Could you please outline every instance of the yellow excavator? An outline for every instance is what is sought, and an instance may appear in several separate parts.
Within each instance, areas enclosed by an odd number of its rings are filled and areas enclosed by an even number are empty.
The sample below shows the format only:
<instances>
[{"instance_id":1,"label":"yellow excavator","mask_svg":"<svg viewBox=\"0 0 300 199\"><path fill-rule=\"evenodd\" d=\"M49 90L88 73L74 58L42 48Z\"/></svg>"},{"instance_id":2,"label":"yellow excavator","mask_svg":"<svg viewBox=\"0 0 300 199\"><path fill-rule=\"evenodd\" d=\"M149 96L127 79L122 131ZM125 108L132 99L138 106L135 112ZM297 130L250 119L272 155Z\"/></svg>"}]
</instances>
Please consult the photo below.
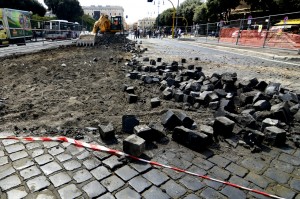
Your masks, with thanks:
<instances>
[{"instance_id":1,"label":"yellow excavator","mask_svg":"<svg viewBox=\"0 0 300 199\"><path fill-rule=\"evenodd\" d=\"M114 34L118 32L122 32L123 30L122 16L112 16L111 15L110 20L108 15L101 15L98 21L95 22L93 28L92 33L85 34L81 34L78 39L76 43L77 46L94 46L96 42L106 35L110 35Z\"/></svg>"}]
</instances>

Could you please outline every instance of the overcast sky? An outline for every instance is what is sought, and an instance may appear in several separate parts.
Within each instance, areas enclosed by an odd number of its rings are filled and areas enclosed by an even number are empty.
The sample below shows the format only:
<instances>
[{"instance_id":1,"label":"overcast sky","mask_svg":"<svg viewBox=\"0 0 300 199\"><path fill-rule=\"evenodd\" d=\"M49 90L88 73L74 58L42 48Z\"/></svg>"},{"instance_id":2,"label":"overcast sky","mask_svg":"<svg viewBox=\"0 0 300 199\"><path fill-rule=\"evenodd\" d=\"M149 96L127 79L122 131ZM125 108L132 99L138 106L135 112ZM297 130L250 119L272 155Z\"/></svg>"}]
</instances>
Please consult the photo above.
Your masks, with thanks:
<instances>
[{"instance_id":1,"label":"overcast sky","mask_svg":"<svg viewBox=\"0 0 300 199\"><path fill-rule=\"evenodd\" d=\"M136 22L136 21L145 17L155 17L158 15L158 11L160 13L169 8L172 8L172 3L171 5L170 1L175 5L173 6L177 7L178 0L155 0L151 3L148 3L147 0L79 0L81 6L100 5L104 6L109 5L115 5L122 6L124 9L124 16L128 15L128 18L126 19L127 23L131 23ZM179 0L179 4L185 1L183 0ZM44 3L44 1L42 0L38 0L39 2ZM158 2L159 4L159 10L158 7ZM154 4L155 1L155 6Z\"/></svg>"}]
</instances>

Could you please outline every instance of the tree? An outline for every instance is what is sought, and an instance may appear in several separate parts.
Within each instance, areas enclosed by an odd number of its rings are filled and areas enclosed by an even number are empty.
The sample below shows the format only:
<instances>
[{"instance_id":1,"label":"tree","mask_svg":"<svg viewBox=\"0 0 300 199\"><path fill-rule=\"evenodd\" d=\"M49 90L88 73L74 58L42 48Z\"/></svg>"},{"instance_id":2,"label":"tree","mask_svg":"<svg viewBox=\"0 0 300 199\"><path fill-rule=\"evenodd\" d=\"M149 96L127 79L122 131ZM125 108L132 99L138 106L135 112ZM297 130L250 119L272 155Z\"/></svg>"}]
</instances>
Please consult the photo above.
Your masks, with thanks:
<instances>
[{"instance_id":1,"label":"tree","mask_svg":"<svg viewBox=\"0 0 300 199\"><path fill-rule=\"evenodd\" d=\"M240 0L208 0L207 2L208 16L211 22L212 21L218 21L222 19L228 21L231 13L231 10L236 8L240 3Z\"/></svg>"},{"instance_id":2,"label":"tree","mask_svg":"<svg viewBox=\"0 0 300 199\"><path fill-rule=\"evenodd\" d=\"M44 8L42 4L41 4L36 0L1 0L0 3L0 8L7 8L23 10L30 11L34 14L38 14L40 16L44 16L46 12L46 8Z\"/></svg>"},{"instance_id":3,"label":"tree","mask_svg":"<svg viewBox=\"0 0 300 199\"><path fill-rule=\"evenodd\" d=\"M83 27L86 27L88 31L91 31L93 28L94 24L96 21L96 20L88 15L84 14L82 17Z\"/></svg>"},{"instance_id":4,"label":"tree","mask_svg":"<svg viewBox=\"0 0 300 199\"><path fill-rule=\"evenodd\" d=\"M203 5L202 4L202 2L198 0L187 0L180 4L180 6L177 13L177 17L184 17L187 21L189 25L193 24L193 19L196 7ZM186 22L183 20L178 20L179 24L184 24L181 22Z\"/></svg>"},{"instance_id":5,"label":"tree","mask_svg":"<svg viewBox=\"0 0 300 199\"><path fill-rule=\"evenodd\" d=\"M62 19L70 21L76 21L80 20L82 15L83 15L83 11L78 0L45 0L45 4L49 7L48 8L52 10L53 14L57 14L56 15L58 19Z\"/></svg>"},{"instance_id":6,"label":"tree","mask_svg":"<svg viewBox=\"0 0 300 199\"><path fill-rule=\"evenodd\" d=\"M265 13L271 13L268 11L274 12L272 13L277 13L278 11L278 6L276 5L277 3L273 0L263 0L265 1L257 0L245 0L245 1L249 6L250 4L250 10L253 11L261 10ZM288 0L284 0L286 1Z\"/></svg>"},{"instance_id":7,"label":"tree","mask_svg":"<svg viewBox=\"0 0 300 199\"><path fill-rule=\"evenodd\" d=\"M196 23L206 23L208 19L208 11L206 3L203 3L201 6L197 6L195 10L194 16L193 17L193 21Z\"/></svg>"},{"instance_id":8,"label":"tree","mask_svg":"<svg viewBox=\"0 0 300 199\"><path fill-rule=\"evenodd\" d=\"M172 26L173 20L173 8L170 8L164 11L159 15L159 19L160 25L165 26Z\"/></svg>"}]
</instances>

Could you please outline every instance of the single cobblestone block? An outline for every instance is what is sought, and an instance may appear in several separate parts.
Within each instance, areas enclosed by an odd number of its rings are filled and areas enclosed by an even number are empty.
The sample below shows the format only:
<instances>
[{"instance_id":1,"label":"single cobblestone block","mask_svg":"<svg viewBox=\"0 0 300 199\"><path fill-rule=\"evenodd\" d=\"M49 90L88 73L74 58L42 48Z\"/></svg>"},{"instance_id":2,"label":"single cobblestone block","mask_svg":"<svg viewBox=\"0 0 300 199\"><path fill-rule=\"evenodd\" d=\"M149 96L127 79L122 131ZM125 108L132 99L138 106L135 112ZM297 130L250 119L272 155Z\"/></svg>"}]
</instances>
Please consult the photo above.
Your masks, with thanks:
<instances>
[{"instance_id":1,"label":"single cobblestone block","mask_svg":"<svg viewBox=\"0 0 300 199\"><path fill-rule=\"evenodd\" d=\"M31 153L31 157L34 158L39 156L43 154L44 154L45 150L44 152L44 149L38 148L40 149L36 149L31 152L29 153Z\"/></svg>"},{"instance_id":2,"label":"single cobblestone block","mask_svg":"<svg viewBox=\"0 0 300 199\"><path fill-rule=\"evenodd\" d=\"M24 179L28 179L34 176L36 176L42 173L41 172L36 166L31 166L33 167L30 167L21 171L20 170L20 174Z\"/></svg>"},{"instance_id":3,"label":"single cobblestone block","mask_svg":"<svg viewBox=\"0 0 300 199\"><path fill-rule=\"evenodd\" d=\"M249 181L264 189L268 186L270 182L264 177L260 175L253 173L255 172L250 172L244 179Z\"/></svg>"},{"instance_id":4,"label":"single cobblestone block","mask_svg":"<svg viewBox=\"0 0 300 199\"><path fill-rule=\"evenodd\" d=\"M274 195L284 198L289 199L294 199L296 194L298 193L296 192L294 192L294 191L279 184L277 184L271 189L274 193Z\"/></svg>"},{"instance_id":5,"label":"single cobblestone block","mask_svg":"<svg viewBox=\"0 0 300 199\"><path fill-rule=\"evenodd\" d=\"M222 186L224 185L221 183L220 183L213 181L204 179L202 182L207 186L212 188L216 190L217 190Z\"/></svg>"},{"instance_id":6,"label":"single cobblestone block","mask_svg":"<svg viewBox=\"0 0 300 199\"><path fill-rule=\"evenodd\" d=\"M48 151L48 153L52 155L53 156L55 156L62 153L63 151L64 153L64 149L58 146L56 147L50 148Z\"/></svg>"},{"instance_id":7,"label":"single cobblestone block","mask_svg":"<svg viewBox=\"0 0 300 199\"><path fill-rule=\"evenodd\" d=\"M281 102L283 103L276 104L271 107L272 117L273 119L277 119L281 121L286 123L290 123L290 120L292 116L290 110L290 104L289 106L288 102Z\"/></svg>"},{"instance_id":8,"label":"single cobblestone block","mask_svg":"<svg viewBox=\"0 0 300 199\"><path fill-rule=\"evenodd\" d=\"M35 164L34 163L31 159L25 158L18 160L13 162L13 167L17 170L21 170L31 166Z\"/></svg>"},{"instance_id":9,"label":"single cobblestone block","mask_svg":"<svg viewBox=\"0 0 300 199\"><path fill-rule=\"evenodd\" d=\"M138 99L138 96L134 94L128 94L127 99L129 104L134 103L136 103Z\"/></svg>"},{"instance_id":10,"label":"single cobblestone block","mask_svg":"<svg viewBox=\"0 0 300 199\"><path fill-rule=\"evenodd\" d=\"M137 125L139 126L135 126L134 129L134 133L139 137L147 141L152 141L154 136L152 129L149 126L145 125Z\"/></svg>"},{"instance_id":11,"label":"single cobblestone block","mask_svg":"<svg viewBox=\"0 0 300 199\"><path fill-rule=\"evenodd\" d=\"M129 185L131 185L136 191L140 193L144 191L146 189L151 186L151 183L147 180L144 178L140 176L138 176L134 178L129 181Z\"/></svg>"},{"instance_id":12,"label":"single cobblestone block","mask_svg":"<svg viewBox=\"0 0 300 199\"><path fill-rule=\"evenodd\" d=\"M5 191L12 188L17 186L21 184L21 182L20 178L16 175L11 175L13 176L10 176L1 180L0 183L0 187L2 191Z\"/></svg>"},{"instance_id":13,"label":"single cobblestone block","mask_svg":"<svg viewBox=\"0 0 300 199\"><path fill-rule=\"evenodd\" d=\"M115 130L112 124L112 123L107 124L109 125L102 125L100 124L98 125L101 138L104 139L111 139L115 137Z\"/></svg>"},{"instance_id":14,"label":"single cobblestone block","mask_svg":"<svg viewBox=\"0 0 300 199\"><path fill-rule=\"evenodd\" d=\"M166 90L163 91L162 94L161 93L163 99L167 100L171 100L172 98L172 91L166 89Z\"/></svg>"},{"instance_id":15,"label":"single cobblestone block","mask_svg":"<svg viewBox=\"0 0 300 199\"><path fill-rule=\"evenodd\" d=\"M50 183L45 176L41 176L37 177L27 181L26 183L28 187L31 192L35 192L45 188L51 185L50 184Z\"/></svg>"},{"instance_id":16,"label":"single cobblestone block","mask_svg":"<svg viewBox=\"0 0 300 199\"><path fill-rule=\"evenodd\" d=\"M104 165L108 167L112 170L114 170L114 169L119 167L123 165L125 163L121 161L118 160L120 159L116 156L113 156L109 157L110 158L104 160L103 163Z\"/></svg>"},{"instance_id":17,"label":"single cobblestone block","mask_svg":"<svg viewBox=\"0 0 300 199\"><path fill-rule=\"evenodd\" d=\"M51 162L45 165L40 167L44 173L44 174L49 175L53 173L62 169L62 168L58 163L54 162Z\"/></svg>"},{"instance_id":18,"label":"single cobblestone block","mask_svg":"<svg viewBox=\"0 0 300 199\"><path fill-rule=\"evenodd\" d=\"M161 123L150 122L149 126L152 130L153 131L153 135L151 136L151 140L154 141L161 141L161 139L166 138L166 135L163 125L159 124Z\"/></svg>"},{"instance_id":19,"label":"single cobblestone block","mask_svg":"<svg viewBox=\"0 0 300 199\"><path fill-rule=\"evenodd\" d=\"M115 198L112 194L108 192L108 193L105 194L97 198L98 199L115 199Z\"/></svg>"},{"instance_id":20,"label":"single cobblestone block","mask_svg":"<svg viewBox=\"0 0 300 199\"><path fill-rule=\"evenodd\" d=\"M27 197L28 193L26 191L25 187L19 187L15 189L13 189L7 192L7 198L10 199L18 199L25 198L26 195Z\"/></svg>"},{"instance_id":21,"label":"single cobblestone block","mask_svg":"<svg viewBox=\"0 0 300 199\"><path fill-rule=\"evenodd\" d=\"M77 169L77 168L81 167L81 163L75 160L71 160L71 161L66 162L62 165L66 168L65 169L69 171Z\"/></svg>"},{"instance_id":22,"label":"single cobblestone block","mask_svg":"<svg viewBox=\"0 0 300 199\"><path fill-rule=\"evenodd\" d=\"M173 130L176 126L180 126L181 124L181 120L170 110L167 111L167 112L162 115L161 120L162 125L167 128L171 130Z\"/></svg>"},{"instance_id":23,"label":"single cobblestone block","mask_svg":"<svg viewBox=\"0 0 300 199\"><path fill-rule=\"evenodd\" d=\"M26 147L29 151L30 150L37 148L40 148L41 146L41 144L36 142L31 142L27 144L26 143Z\"/></svg>"},{"instance_id":24,"label":"single cobblestone block","mask_svg":"<svg viewBox=\"0 0 300 199\"><path fill-rule=\"evenodd\" d=\"M78 161L79 160L83 160L88 157L90 157L90 152L88 151L84 151L84 152L77 156Z\"/></svg>"},{"instance_id":25,"label":"single cobblestone block","mask_svg":"<svg viewBox=\"0 0 300 199\"><path fill-rule=\"evenodd\" d=\"M133 168L132 170L129 166L125 165L125 166L115 171L116 174L125 181L127 181L136 176L137 174L138 176L138 172L136 172Z\"/></svg>"},{"instance_id":26,"label":"single cobblestone block","mask_svg":"<svg viewBox=\"0 0 300 199\"><path fill-rule=\"evenodd\" d=\"M229 179L229 183L230 182L234 184L237 184L245 187L249 187L250 184L251 183L242 178L234 175Z\"/></svg>"},{"instance_id":27,"label":"single cobblestone block","mask_svg":"<svg viewBox=\"0 0 300 199\"><path fill-rule=\"evenodd\" d=\"M39 156L35 158L35 160L39 165L43 165L54 160L54 159L51 155L47 154L46 154Z\"/></svg>"},{"instance_id":28,"label":"single cobblestone block","mask_svg":"<svg viewBox=\"0 0 300 199\"><path fill-rule=\"evenodd\" d=\"M193 164L205 170L207 170L211 169L214 165L214 164L206 160L199 157L195 158L192 162Z\"/></svg>"},{"instance_id":29,"label":"single cobblestone block","mask_svg":"<svg viewBox=\"0 0 300 199\"><path fill-rule=\"evenodd\" d=\"M136 135L129 135L123 142L123 150L124 152L134 156L140 156L145 150L145 140L141 138Z\"/></svg>"},{"instance_id":30,"label":"single cobblestone block","mask_svg":"<svg viewBox=\"0 0 300 199\"><path fill-rule=\"evenodd\" d=\"M273 96L274 94L278 94L281 88L281 84L279 83L270 82L267 86L265 90L265 94L270 95L268 96Z\"/></svg>"},{"instance_id":31,"label":"single cobblestone block","mask_svg":"<svg viewBox=\"0 0 300 199\"><path fill-rule=\"evenodd\" d=\"M221 167L214 166L211 170L210 168L210 172L209 170L210 175L215 176L217 178L219 178L223 180L227 180L230 176L230 173L229 172L225 170L220 168Z\"/></svg>"},{"instance_id":32,"label":"single cobblestone block","mask_svg":"<svg viewBox=\"0 0 300 199\"><path fill-rule=\"evenodd\" d=\"M21 142L17 140L7 139L3 139L5 140L2 140L3 145L6 146L14 144ZM14 134L13 136L15 136Z\"/></svg>"},{"instance_id":33,"label":"single cobblestone block","mask_svg":"<svg viewBox=\"0 0 300 199\"><path fill-rule=\"evenodd\" d=\"M291 173L292 173L295 167L292 164L277 160L278 159L274 159L271 163L270 166L271 166L279 170L290 174Z\"/></svg>"},{"instance_id":34,"label":"single cobblestone block","mask_svg":"<svg viewBox=\"0 0 300 199\"><path fill-rule=\"evenodd\" d=\"M208 137L208 136L204 134L194 130L191 130L182 126L178 126L180 127L175 127L175 128L172 135L172 139L177 142L186 146L189 148L197 150L201 150L208 146L208 142L209 144Z\"/></svg>"},{"instance_id":35,"label":"single cobblestone block","mask_svg":"<svg viewBox=\"0 0 300 199\"><path fill-rule=\"evenodd\" d=\"M142 194L143 198L148 199L170 199L170 196L169 196L160 189L154 186L151 187L151 188L146 191Z\"/></svg>"},{"instance_id":36,"label":"single cobblestone block","mask_svg":"<svg viewBox=\"0 0 300 199\"><path fill-rule=\"evenodd\" d=\"M268 168L264 174L264 175L277 182L283 184L287 183L290 177L290 175L277 169L273 168Z\"/></svg>"},{"instance_id":37,"label":"single cobblestone block","mask_svg":"<svg viewBox=\"0 0 300 199\"><path fill-rule=\"evenodd\" d=\"M241 163L242 166L250 170L251 171L259 172L261 171L267 166L265 162L261 160L253 158L248 158L244 159Z\"/></svg>"},{"instance_id":38,"label":"single cobblestone block","mask_svg":"<svg viewBox=\"0 0 300 199\"><path fill-rule=\"evenodd\" d=\"M93 177L90 172L85 169L81 169L83 170L80 170L74 173L73 176L74 180L78 183L81 183L88 180ZM99 176L97 175L103 175L103 173L101 174L102 173L97 174L98 169L97 171L96 169L95 175L96 175L95 177L97 180Z\"/></svg>"},{"instance_id":39,"label":"single cobblestone block","mask_svg":"<svg viewBox=\"0 0 300 199\"><path fill-rule=\"evenodd\" d=\"M68 154L64 153L61 154L55 157L61 162L63 162L68 160L72 158L72 156Z\"/></svg>"},{"instance_id":40,"label":"single cobblestone block","mask_svg":"<svg viewBox=\"0 0 300 199\"><path fill-rule=\"evenodd\" d=\"M255 110L259 111L263 111L270 110L271 106L269 101L265 100L260 100L256 102L253 106L255 109Z\"/></svg>"},{"instance_id":41,"label":"single cobblestone block","mask_svg":"<svg viewBox=\"0 0 300 199\"><path fill-rule=\"evenodd\" d=\"M226 199L228 198L223 195L219 193L221 192L214 190L216 189L213 189L209 187L205 189L201 192L200 196L206 199Z\"/></svg>"},{"instance_id":42,"label":"single cobblestone block","mask_svg":"<svg viewBox=\"0 0 300 199\"><path fill-rule=\"evenodd\" d=\"M232 133L235 124L236 123L226 117L222 116L221 117L217 117L214 122L213 126L214 132L214 134L219 135L223 135L221 136L227 137L233 134Z\"/></svg>"},{"instance_id":43,"label":"single cobblestone block","mask_svg":"<svg viewBox=\"0 0 300 199\"><path fill-rule=\"evenodd\" d=\"M2 157L0 157L0 166L4 165L8 163L8 157L6 156Z\"/></svg>"},{"instance_id":44,"label":"single cobblestone block","mask_svg":"<svg viewBox=\"0 0 300 199\"><path fill-rule=\"evenodd\" d=\"M103 160L111 156L109 153L107 153L99 151L94 151L93 153L98 159Z\"/></svg>"},{"instance_id":45,"label":"single cobblestone block","mask_svg":"<svg viewBox=\"0 0 300 199\"><path fill-rule=\"evenodd\" d=\"M227 166L226 169L227 170L234 174L239 175L237 176L243 177L249 172L248 170L234 163L229 163L231 164Z\"/></svg>"},{"instance_id":46,"label":"single cobblestone block","mask_svg":"<svg viewBox=\"0 0 300 199\"><path fill-rule=\"evenodd\" d=\"M266 127L273 126L278 126L279 124L279 120L268 118L267 118L262 121L262 125L261 130L263 131Z\"/></svg>"},{"instance_id":47,"label":"single cobblestone block","mask_svg":"<svg viewBox=\"0 0 300 199\"><path fill-rule=\"evenodd\" d=\"M126 199L124 198L133 199L140 199L141 197L138 193L128 187L116 193L116 195L115 195L117 199Z\"/></svg>"},{"instance_id":48,"label":"single cobblestone block","mask_svg":"<svg viewBox=\"0 0 300 199\"><path fill-rule=\"evenodd\" d=\"M208 141L210 144L213 140L214 134L213 128L211 126L205 125L201 125L200 128L200 132L203 133L208 136Z\"/></svg>"},{"instance_id":49,"label":"single cobblestone block","mask_svg":"<svg viewBox=\"0 0 300 199\"><path fill-rule=\"evenodd\" d=\"M72 180L70 176L65 172L60 172L62 173L59 173L49 177L50 180L54 186L54 187L58 187L67 183L71 181Z\"/></svg>"},{"instance_id":50,"label":"single cobblestone block","mask_svg":"<svg viewBox=\"0 0 300 199\"><path fill-rule=\"evenodd\" d=\"M153 98L150 100L151 108L155 108L159 106L160 106L161 102L159 98L160 97L157 97Z\"/></svg>"},{"instance_id":51,"label":"single cobblestone block","mask_svg":"<svg viewBox=\"0 0 300 199\"><path fill-rule=\"evenodd\" d=\"M69 153L73 156L77 155L77 154L81 153L86 149L82 147L78 147L74 145L70 145L68 146L67 147L65 152L68 153Z\"/></svg>"},{"instance_id":52,"label":"single cobblestone block","mask_svg":"<svg viewBox=\"0 0 300 199\"><path fill-rule=\"evenodd\" d=\"M209 161L219 166L220 167L221 167L225 168L228 164L230 164L231 161L222 157L218 155L214 155L214 156L208 159L208 161Z\"/></svg>"},{"instance_id":53,"label":"single cobblestone block","mask_svg":"<svg viewBox=\"0 0 300 199\"><path fill-rule=\"evenodd\" d=\"M6 151L11 154L12 153L20 151L24 149L25 149L25 148L24 144L20 143L11 145L5 147Z\"/></svg>"},{"instance_id":54,"label":"single cobblestone block","mask_svg":"<svg viewBox=\"0 0 300 199\"><path fill-rule=\"evenodd\" d=\"M102 166L101 166L99 167L98 167L95 169L91 171L91 173L97 180L101 180L111 175L111 173L106 167Z\"/></svg>"},{"instance_id":55,"label":"single cobblestone block","mask_svg":"<svg viewBox=\"0 0 300 199\"><path fill-rule=\"evenodd\" d=\"M25 151L18 151L20 152L13 153L9 155L10 159L13 161L18 160L22 158L24 158L28 156L28 153ZM0 159L0 165L1 163L1 157Z\"/></svg>"},{"instance_id":56,"label":"single cobblestone block","mask_svg":"<svg viewBox=\"0 0 300 199\"><path fill-rule=\"evenodd\" d=\"M221 191L221 193L225 195L229 198L233 198L246 199L247 197L245 193L245 192L242 191L242 190L229 186L225 186Z\"/></svg>"},{"instance_id":57,"label":"single cobblestone block","mask_svg":"<svg viewBox=\"0 0 300 199\"><path fill-rule=\"evenodd\" d=\"M118 189L124 185L125 184L121 179L116 176L112 176L110 177L109 177L101 181L101 184L110 192L112 192Z\"/></svg>"},{"instance_id":58,"label":"single cobblestone block","mask_svg":"<svg viewBox=\"0 0 300 199\"><path fill-rule=\"evenodd\" d=\"M79 196L83 194L82 193L74 184L69 184L71 185L68 185L58 190L58 192L61 198L64 199L71 199L79 197Z\"/></svg>"},{"instance_id":59,"label":"single cobblestone block","mask_svg":"<svg viewBox=\"0 0 300 199\"><path fill-rule=\"evenodd\" d=\"M194 120L189 117L184 113L183 112L179 112L177 116L178 116L178 117L181 121L182 125L187 128L191 128L193 126L194 122Z\"/></svg>"},{"instance_id":60,"label":"single cobblestone block","mask_svg":"<svg viewBox=\"0 0 300 199\"><path fill-rule=\"evenodd\" d=\"M143 173L151 168L152 168L149 164L137 161L138 162L134 162L130 163L130 166L134 168L134 169L140 173Z\"/></svg>"},{"instance_id":61,"label":"single cobblestone block","mask_svg":"<svg viewBox=\"0 0 300 199\"><path fill-rule=\"evenodd\" d=\"M122 128L123 132L128 133L133 133L133 130L135 126L139 125L139 120L135 117L137 116L131 115L124 115L122 118Z\"/></svg>"},{"instance_id":62,"label":"single cobblestone block","mask_svg":"<svg viewBox=\"0 0 300 199\"><path fill-rule=\"evenodd\" d=\"M160 187L165 190L166 190L166 193L170 196L172 197L170 198L179 198L185 194L186 193L186 189L182 187L182 186L178 184L174 181L173 180L169 180L169 181L165 183L165 184Z\"/></svg>"},{"instance_id":63,"label":"single cobblestone block","mask_svg":"<svg viewBox=\"0 0 300 199\"><path fill-rule=\"evenodd\" d=\"M273 146L283 146L285 144L286 140L286 131L277 127L273 126L269 127L266 127L264 130L265 137L265 141Z\"/></svg>"},{"instance_id":64,"label":"single cobblestone block","mask_svg":"<svg viewBox=\"0 0 300 199\"><path fill-rule=\"evenodd\" d=\"M59 145L59 142L55 141L49 141L45 142L42 142L45 148L50 149L51 148Z\"/></svg>"},{"instance_id":65,"label":"single cobblestone block","mask_svg":"<svg viewBox=\"0 0 300 199\"><path fill-rule=\"evenodd\" d=\"M15 169L9 164L7 164L0 167L0 180L14 173L15 171Z\"/></svg>"},{"instance_id":66,"label":"single cobblestone block","mask_svg":"<svg viewBox=\"0 0 300 199\"><path fill-rule=\"evenodd\" d=\"M300 192L300 179L293 178L290 182L290 187L299 192Z\"/></svg>"},{"instance_id":67,"label":"single cobblestone block","mask_svg":"<svg viewBox=\"0 0 300 199\"><path fill-rule=\"evenodd\" d=\"M205 184L201 182L198 178L193 178L195 177L191 176L186 175L186 176L179 180L180 183L184 185L187 189L189 189L193 191L197 191L203 188L204 186L205 188Z\"/></svg>"},{"instance_id":68,"label":"single cobblestone block","mask_svg":"<svg viewBox=\"0 0 300 199\"><path fill-rule=\"evenodd\" d=\"M106 189L97 181L95 180L91 182L82 187L82 189L86 192L89 197L90 198L94 198L106 192Z\"/></svg>"},{"instance_id":69,"label":"single cobblestone block","mask_svg":"<svg viewBox=\"0 0 300 199\"><path fill-rule=\"evenodd\" d=\"M169 178L169 177L160 171L156 169L153 169L148 172L144 174L143 175L144 179L145 178L154 184L154 185L159 186L163 183L167 181Z\"/></svg>"},{"instance_id":70,"label":"single cobblestone block","mask_svg":"<svg viewBox=\"0 0 300 199\"><path fill-rule=\"evenodd\" d=\"M99 166L100 164L101 166L101 161L96 158L92 157L93 158L90 158L84 161L83 164L88 170L94 169L95 168Z\"/></svg>"},{"instance_id":71,"label":"single cobblestone block","mask_svg":"<svg viewBox=\"0 0 300 199\"><path fill-rule=\"evenodd\" d=\"M293 165L296 166L300 166L300 158L295 156L283 153L279 156L278 160L280 160Z\"/></svg>"}]
</instances>

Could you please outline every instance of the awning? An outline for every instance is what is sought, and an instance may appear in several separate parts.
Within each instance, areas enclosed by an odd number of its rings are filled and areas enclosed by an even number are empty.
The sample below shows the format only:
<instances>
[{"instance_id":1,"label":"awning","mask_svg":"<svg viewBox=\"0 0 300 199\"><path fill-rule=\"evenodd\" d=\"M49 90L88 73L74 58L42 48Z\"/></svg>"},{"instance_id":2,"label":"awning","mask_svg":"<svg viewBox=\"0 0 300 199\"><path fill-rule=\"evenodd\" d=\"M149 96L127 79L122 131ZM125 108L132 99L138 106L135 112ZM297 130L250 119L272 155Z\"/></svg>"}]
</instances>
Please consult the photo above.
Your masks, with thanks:
<instances>
[{"instance_id":1,"label":"awning","mask_svg":"<svg viewBox=\"0 0 300 199\"><path fill-rule=\"evenodd\" d=\"M284 23L284 20L282 20L278 23L274 24L277 25L300 25L300 19L289 19L285 22L287 23Z\"/></svg>"}]
</instances>

